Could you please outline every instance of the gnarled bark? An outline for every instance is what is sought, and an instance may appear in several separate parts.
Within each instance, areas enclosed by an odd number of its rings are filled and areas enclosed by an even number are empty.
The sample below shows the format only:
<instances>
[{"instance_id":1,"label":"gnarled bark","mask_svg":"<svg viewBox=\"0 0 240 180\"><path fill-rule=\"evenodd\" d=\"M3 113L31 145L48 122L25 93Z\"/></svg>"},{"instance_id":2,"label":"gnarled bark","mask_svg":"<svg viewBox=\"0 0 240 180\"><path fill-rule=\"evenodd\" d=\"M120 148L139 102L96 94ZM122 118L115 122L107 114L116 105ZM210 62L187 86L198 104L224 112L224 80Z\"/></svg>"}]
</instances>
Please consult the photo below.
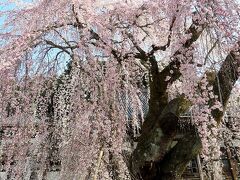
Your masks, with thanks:
<instances>
[{"instance_id":1,"label":"gnarled bark","mask_svg":"<svg viewBox=\"0 0 240 180\"><path fill-rule=\"evenodd\" d=\"M189 161L195 157L201 150L201 141L194 127L181 138L174 147L171 146L177 131L177 127L179 115L184 112L190 107L190 103L183 97L178 98L171 101L161 110L164 104L159 103L159 99L154 98L165 98L164 93L164 88L159 91L153 90L152 93L157 93L150 96L150 110L146 120L152 123L145 123L145 124L137 146L132 157L132 171L138 174L141 179L169 179L179 179ZM218 100L223 104L223 111L218 110L212 111L212 115L215 120L219 122L221 119L231 92L234 85L239 77L240 58L237 51L231 51L223 62L221 67L216 77L212 83L214 94L218 96ZM214 104L213 102L209 102L210 106ZM161 75L157 71L156 75ZM150 85L150 89L155 87ZM157 116L157 111L161 115ZM173 78L177 79L180 75ZM162 102L166 102L166 98ZM158 106L161 104L161 108Z\"/></svg>"},{"instance_id":2,"label":"gnarled bark","mask_svg":"<svg viewBox=\"0 0 240 180\"><path fill-rule=\"evenodd\" d=\"M141 177L145 179L151 171L151 175L156 175L159 173L153 169L155 163L161 161L165 157L166 153L170 150L173 143L174 138L177 134L178 122L180 114L184 113L190 106L190 102L185 99L183 95L177 98L169 102L169 103L164 109L151 130L147 133L145 132L140 136L138 144L133 154L132 159L132 168L134 172L141 174Z\"/></svg>"}]
</instances>

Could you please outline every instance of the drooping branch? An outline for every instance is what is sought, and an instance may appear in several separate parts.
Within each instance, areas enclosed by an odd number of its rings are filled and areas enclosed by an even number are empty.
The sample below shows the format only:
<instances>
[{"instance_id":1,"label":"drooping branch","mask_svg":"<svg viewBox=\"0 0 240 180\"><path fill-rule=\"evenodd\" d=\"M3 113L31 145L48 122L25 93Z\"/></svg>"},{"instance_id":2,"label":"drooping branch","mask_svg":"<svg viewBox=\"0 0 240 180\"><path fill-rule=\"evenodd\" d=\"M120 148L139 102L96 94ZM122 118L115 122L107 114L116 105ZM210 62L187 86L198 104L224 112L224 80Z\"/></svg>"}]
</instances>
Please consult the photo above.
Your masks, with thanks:
<instances>
[{"instance_id":1,"label":"drooping branch","mask_svg":"<svg viewBox=\"0 0 240 180\"><path fill-rule=\"evenodd\" d=\"M163 88L163 91L167 91L166 90L169 84L171 84L175 81L181 76L180 67L181 63L183 63L179 57L179 55L184 55L181 50L190 48L193 43L196 42L202 33L206 25L204 24L199 24L196 22L192 24L186 33L187 34L191 34L191 37L184 43L180 49L175 52L171 59L173 59L159 74L159 76L162 88ZM170 78L167 82L166 79L169 75ZM172 71L172 73L169 72Z\"/></svg>"},{"instance_id":2,"label":"drooping branch","mask_svg":"<svg viewBox=\"0 0 240 180\"><path fill-rule=\"evenodd\" d=\"M167 39L167 43L165 45L161 46L152 45L152 49L149 54L149 55L153 55L156 51L160 50L165 51L170 45L172 37L173 29L174 24L176 20L176 16L174 16L171 22L169 29L169 34Z\"/></svg>"},{"instance_id":3,"label":"drooping branch","mask_svg":"<svg viewBox=\"0 0 240 180\"><path fill-rule=\"evenodd\" d=\"M70 55L72 54L66 49L74 49L78 47L79 46L62 46L53 42L49 40L45 40L46 44L47 44L55 48L57 48L65 52Z\"/></svg>"}]
</instances>

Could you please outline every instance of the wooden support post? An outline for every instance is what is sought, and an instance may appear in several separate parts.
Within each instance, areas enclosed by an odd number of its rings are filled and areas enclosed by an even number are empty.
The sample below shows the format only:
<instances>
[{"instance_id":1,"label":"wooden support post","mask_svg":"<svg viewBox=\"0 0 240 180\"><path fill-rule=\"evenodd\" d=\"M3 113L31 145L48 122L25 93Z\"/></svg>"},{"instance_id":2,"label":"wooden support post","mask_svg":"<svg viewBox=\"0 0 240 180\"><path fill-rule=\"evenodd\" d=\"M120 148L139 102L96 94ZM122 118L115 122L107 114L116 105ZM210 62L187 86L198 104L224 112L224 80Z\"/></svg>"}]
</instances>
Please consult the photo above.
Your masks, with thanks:
<instances>
[{"instance_id":1,"label":"wooden support post","mask_svg":"<svg viewBox=\"0 0 240 180\"><path fill-rule=\"evenodd\" d=\"M204 178L201 164L201 160L199 154L197 156L197 160L198 170L199 172L200 180L204 180Z\"/></svg>"},{"instance_id":2,"label":"wooden support post","mask_svg":"<svg viewBox=\"0 0 240 180\"><path fill-rule=\"evenodd\" d=\"M233 162L235 161L233 161L230 149L227 145L226 148L226 150L228 159L230 166L231 175L233 180L237 180L237 168L236 170L237 166L236 168L236 163Z\"/></svg>"},{"instance_id":3,"label":"wooden support post","mask_svg":"<svg viewBox=\"0 0 240 180\"><path fill-rule=\"evenodd\" d=\"M101 163L101 162L103 155L103 150L101 149L99 154L96 166L95 173L93 179L93 180L97 180L98 175Z\"/></svg>"}]
</instances>

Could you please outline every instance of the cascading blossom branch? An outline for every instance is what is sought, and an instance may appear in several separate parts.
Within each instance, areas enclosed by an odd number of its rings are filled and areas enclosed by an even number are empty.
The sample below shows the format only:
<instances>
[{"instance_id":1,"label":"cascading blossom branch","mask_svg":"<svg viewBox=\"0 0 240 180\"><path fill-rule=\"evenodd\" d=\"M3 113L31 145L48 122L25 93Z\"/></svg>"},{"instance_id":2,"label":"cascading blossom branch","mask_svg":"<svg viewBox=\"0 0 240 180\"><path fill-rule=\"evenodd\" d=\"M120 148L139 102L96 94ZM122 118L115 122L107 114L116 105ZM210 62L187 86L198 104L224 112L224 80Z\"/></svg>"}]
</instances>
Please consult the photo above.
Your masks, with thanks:
<instances>
[{"instance_id":1,"label":"cascading blossom branch","mask_svg":"<svg viewBox=\"0 0 240 180\"><path fill-rule=\"evenodd\" d=\"M229 96L229 92L225 92L224 83L229 80L228 88L230 92L237 78L224 79L221 75L223 64L226 68L232 68L223 60L230 55L235 57L234 67L238 69L240 63L237 54L239 34L239 5L237 1L212 0L181 0L177 2L173 0L118 1L86 0L82 1L74 0L38 0L29 4L24 1L9 1L5 2L5 7L0 13L0 17L4 20L0 30L0 102L1 122L10 121L16 117L22 117L35 124L41 124L46 129L45 133L36 133L37 143L32 141L32 136L24 136L27 142L31 142L37 150L29 154L25 148L23 153L31 159L24 164L32 172L39 171L42 178L50 168L49 160L53 154L57 155L61 164L61 175L63 179L70 179L87 177L97 179L129 178L132 170L131 160L134 160L134 156L146 138L144 136L165 123L155 123L159 119L166 119L164 113L169 111L178 117L181 110L175 112L174 105L171 111L167 109L169 102L181 96L191 102L194 118L194 125L197 129L203 145L203 153L207 159L213 153L218 134L218 121L224 111ZM145 153L141 157L145 158L137 171L150 162L162 161L164 157L170 150L167 145L172 143L160 140L162 148L157 156L149 157ZM148 112L144 115L142 98L148 90ZM22 164L16 163L15 167L18 177L24 177L28 173L17 167ZM17 175L9 168L9 176ZM34 164L41 163L45 165L32 166L28 164ZM167 134L171 137L165 139L172 140L172 133ZM136 147L136 137L140 138ZM212 72L216 72L213 77L209 76ZM233 75L239 76L239 71ZM217 92L217 86L222 90ZM9 156L14 157L14 151Z\"/></svg>"}]
</instances>

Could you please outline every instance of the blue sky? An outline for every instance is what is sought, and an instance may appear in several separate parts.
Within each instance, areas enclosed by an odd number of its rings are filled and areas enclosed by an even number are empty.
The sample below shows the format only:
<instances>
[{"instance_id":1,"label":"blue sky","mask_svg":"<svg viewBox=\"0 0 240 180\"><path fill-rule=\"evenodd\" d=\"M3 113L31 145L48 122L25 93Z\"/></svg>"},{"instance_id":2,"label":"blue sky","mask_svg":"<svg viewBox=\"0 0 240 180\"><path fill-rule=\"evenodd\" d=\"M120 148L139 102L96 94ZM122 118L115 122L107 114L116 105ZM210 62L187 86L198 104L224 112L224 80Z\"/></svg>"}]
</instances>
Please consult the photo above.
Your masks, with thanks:
<instances>
[{"instance_id":1,"label":"blue sky","mask_svg":"<svg viewBox=\"0 0 240 180\"><path fill-rule=\"evenodd\" d=\"M0 12L7 11L5 10L10 10L14 8L14 5L12 4L7 5L9 6L2 5L8 1L6 0L2 0L1 4L0 5ZM4 17L0 16L0 27L4 21L4 19L7 17L2 16Z\"/></svg>"},{"instance_id":2,"label":"blue sky","mask_svg":"<svg viewBox=\"0 0 240 180\"><path fill-rule=\"evenodd\" d=\"M1 12L14 9L15 7L16 9L16 5L13 3L9 3L8 1L10 0L0 0L0 12ZM3 24L4 20L6 17L2 16L0 16L0 26ZM19 2L28 3L35 1L33 0L19 0Z\"/></svg>"},{"instance_id":3,"label":"blue sky","mask_svg":"<svg viewBox=\"0 0 240 180\"><path fill-rule=\"evenodd\" d=\"M7 29L3 29L2 24L3 26L4 21L6 20L6 16L1 15L1 11L2 12L15 9L17 7L16 4L12 3L8 3L9 0L0 0L0 33L6 32ZM50 56L54 56L55 55L60 51L55 49L52 51L51 52ZM30 3L35 1L33 0L20 0L18 2ZM66 59L63 63L63 67L61 68L64 68L66 63L69 58L70 57L66 57L62 59ZM61 74L63 70L60 70L60 72ZM35 57L33 54L33 58Z\"/></svg>"}]
</instances>

